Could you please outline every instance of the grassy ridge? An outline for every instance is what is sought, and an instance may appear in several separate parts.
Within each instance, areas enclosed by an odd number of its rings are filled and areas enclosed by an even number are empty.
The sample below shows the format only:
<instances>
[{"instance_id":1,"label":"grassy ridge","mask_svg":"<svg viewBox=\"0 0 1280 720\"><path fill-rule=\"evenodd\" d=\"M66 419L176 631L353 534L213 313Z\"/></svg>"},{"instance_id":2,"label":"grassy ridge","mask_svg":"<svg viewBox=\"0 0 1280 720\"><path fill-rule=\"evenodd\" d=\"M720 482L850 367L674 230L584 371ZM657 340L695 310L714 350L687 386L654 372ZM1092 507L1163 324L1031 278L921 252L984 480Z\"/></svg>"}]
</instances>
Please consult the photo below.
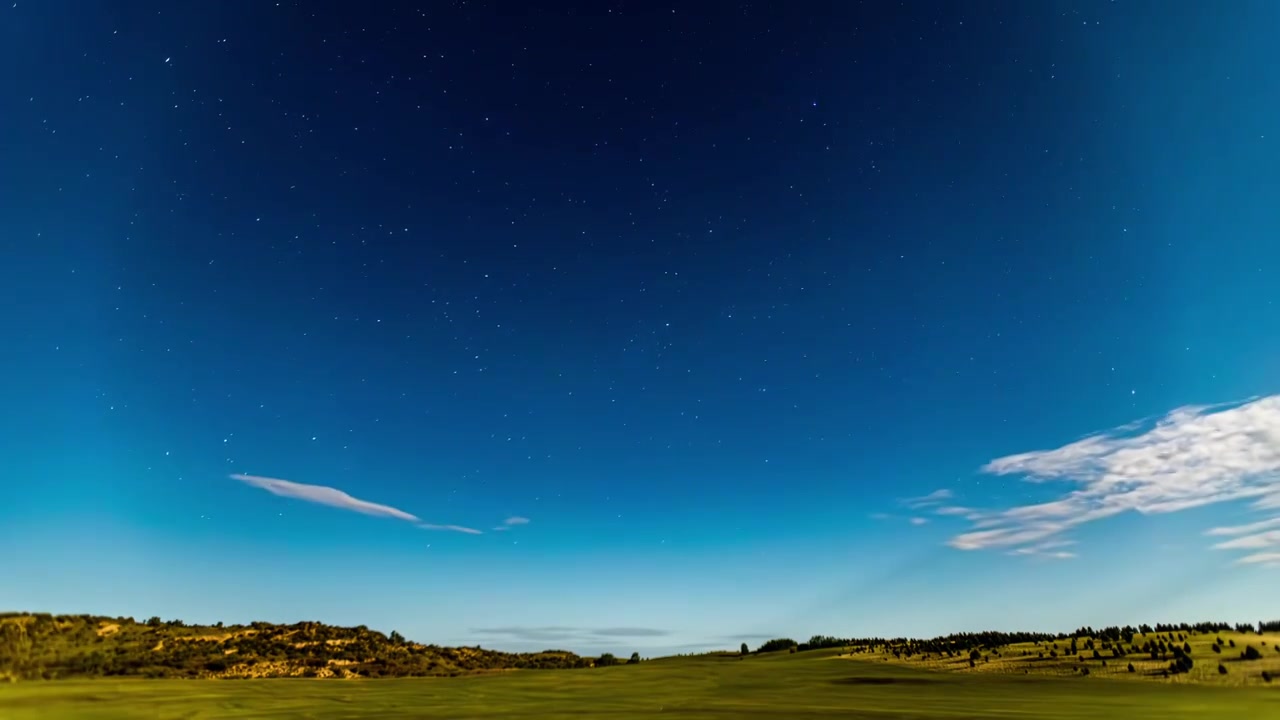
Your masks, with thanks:
<instances>
[{"instance_id":1,"label":"grassy ridge","mask_svg":"<svg viewBox=\"0 0 1280 720\"><path fill-rule=\"evenodd\" d=\"M839 650L733 658L721 657L667 659L630 666L557 673L505 673L444 679L404 679L369 681L295 680L252 680L212 683L99 680L0 685L0 716L8 720L110 720L130 718L213 720L257 718L424 718L663 718L671 720L702 718L863 718L869 720L927 719L972 720L983 718L1060 720L1157 717L1163 720L1280 717L1280 692L1261 687L1231 688L1197 684L1114 682L1103 678L1030 676L994 673L931 672L892 661L852 661L838 657Z\"/></svg>"},{"instance_id":2,"label":"grassy ridge","mask_svg":"<svg viewBox=\"0 0 1280 720\"><path fill-rule=\"evenodd\" d=\"M389 636L365 627L345 628L310 622L282 625L263 623L232 626L189 626L179 622L163 623L157 618L141 624L129 618L111 618L82 615L12 614L0 618L0 681L133 676L156 678L356 677L451 676L470 672L515 669L561 669L590 666L593 661L568 652L508 653L472 647L449 648L408 642L394 633Z\"/></svg>"},{"instance_id":3,"label":"grassy ridge","mask_svg":"<svg viewBox=\"0 0 1280 720\"><path fill-rule=\"evenodd\" d=\"M1104 640L1081 636L1075 638L1076 653L1071 652L1072 640L1054 639L981 648L971 664L970 653L957 653L950 657L937 653L907 653L901 646L889 645L857 648L845 658L972 675L1004 674L1072 677L1086 674L1090 677L1170 683L1190 683L1230 686L1271 685L1280 690L1280 633L1247 633L1225 631L1211 633L1189 632L1137 633L1128 643L1107 644ZM1191 667L1184 671L1170 672L1170 664L1176 661L1175 647L1191 659ZM1246 659L1248 648L1253 648L1259 657ZM1144 647L1154 647L1158 652L1154 658Z\"/></svg>"}]
</instances>

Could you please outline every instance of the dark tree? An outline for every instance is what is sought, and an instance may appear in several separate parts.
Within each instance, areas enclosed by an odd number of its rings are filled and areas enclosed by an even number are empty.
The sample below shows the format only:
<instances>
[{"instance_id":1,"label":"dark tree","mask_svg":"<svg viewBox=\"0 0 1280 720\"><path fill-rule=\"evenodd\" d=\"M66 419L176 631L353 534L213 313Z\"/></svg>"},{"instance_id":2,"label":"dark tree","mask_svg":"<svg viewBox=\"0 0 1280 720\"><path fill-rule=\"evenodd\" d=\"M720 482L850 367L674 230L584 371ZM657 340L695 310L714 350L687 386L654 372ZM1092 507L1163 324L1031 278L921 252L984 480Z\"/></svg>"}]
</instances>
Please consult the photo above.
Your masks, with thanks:
<instances>
[{"instance_id":1,"label":"dark tree","mask_svg":"<svg viewBox=\"0 0 1280 720\"><path fill-rule=\"evenodd\" d=\"M633 653L629 660L627 664L639 664L641 661L640 656L638 652L633 652Z\"/></svg>"},{"instance_id":2,"label":"dark tree","mask_svg":"<svg viewBox=\"0 0 1280 720\"><path fill-rule=\"evenodd\" d=\"M1249 644L1241 654L1241 658L1245 660L1257 660L1262 658L1261 652L1256 648Z\"/></svg>"},{"instance_id":3,"label":"dark tree","mask_svg":"<svg viewBox=\"0 0 1280 720\"><path fill-rule=\"evenodd\" d=\"M613 666L619 664L618 660L612 653L604 653L598 657L595 662L596 667L604 667Z\"/></svg>"},{"instance_id":4,"label":"dark tree","mask_svg":"<svg viewBox=\"0 0 1280 720\"><path fill-rule=\"evenodd\" d=\"M758 648L757 652L764 653L777 651L794 648L797 644L794 640L787 638L780 638L770 640L764 643Z\"/></svg>"},{"instance_id":5,"label":"dark tree","mask_svg":"<svg viewBox=\"0 0 1280 720\"><path fill-rule=\"evenodd\" d=\"M1127 671L1131 673L1136 672L1135 666L1131 663L1129 663L1127 667Z\"/></svg>"},{"instance_id":6,"label":"dark tree","mask_svg":"<svg viewBox=\"0 0 1280 720\"><path fill-rule=\"evenodd\" d=\"M1219 674L1224 675L1228 673L1227 669L1223 664L1219 663L1218 668L1218 670Z\"/></svg>"},{"instance_id":7,"label":"dark tree","mask_svg":"<svg viewBox=\"0 0 1280 720\"><path fill-rule=\"evenodd\" d=\"M740 645L740 655L746 655L750 653L748 645L745 642Z\"/></svg>"}]
</instances>

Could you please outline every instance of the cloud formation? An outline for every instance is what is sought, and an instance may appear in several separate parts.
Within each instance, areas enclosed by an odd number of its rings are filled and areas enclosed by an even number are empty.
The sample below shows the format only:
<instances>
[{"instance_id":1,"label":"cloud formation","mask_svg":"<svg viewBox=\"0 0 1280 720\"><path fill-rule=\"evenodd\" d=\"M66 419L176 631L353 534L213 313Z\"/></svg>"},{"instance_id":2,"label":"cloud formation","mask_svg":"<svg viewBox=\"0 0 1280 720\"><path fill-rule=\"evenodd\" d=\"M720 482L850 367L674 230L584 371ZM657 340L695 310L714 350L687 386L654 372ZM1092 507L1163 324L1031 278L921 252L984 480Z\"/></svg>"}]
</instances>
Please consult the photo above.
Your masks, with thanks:
<instances>
[{"instance_id":1,"label":"cloud formation","mask_svg":"<svg viewBox=\"0 0 1280 720\"><path fill-rule=\"evenodd\" d=\"M483 531L458 525L425 523L415 515L391 506L371 502L354 497L345 492L331 487L307 484L274 478L236 473L229 476L233 479L263 489L277 496L292 498L371 516L393 518L413 523L421 529L447 531L477 535Z\"/></svg>"},{"instance_id":2,"label":"cloud formation","mask_svg":"<svg viewBox=\"0 0 1280 720\"><path fill-rule=\"evenodd\" d=\"M444 531L455 532L466 534L476 535L483 534L483 531L476 529L458 525L446 524L418 523L417 527L426 530Z\"/></svg>"},{"instance_id":3,"label":"cloud formation","mask_svg":"<svg viewBox=\"0 0 1280 720\"><path fill-rule=\"evenodd\" d=\"M531 521L527 518L519 516L512 516L503 521L506 526L524 525L528 524Z\"/></svg>"},{"instance_id":4,"label":"cloud formation","mask_svg":"<svg viewBox=\"0 0 1280 720\"><path fill-rule=\"evenodd\" d=\"M1280 394L1227 405L1178 408L1153 423L1134 423L1056 448L1012 455L991 461L981 469L988 474L1020 476L1031 483L1067 482L1074 488L1048 502L1018 506L995 512L975 511L965 516L975 528L952 538L950 545L963 550L1002 548L1028 551L1047 542L1080 525L1130 511L1146 514L1170 513L1212 504L1251 499L1255 509L1280 509ZM1215 528L1210 534L1243 536L1214 546L1225 550L1258 550L1237 562L1270 564L1280 561L1280 533L1257 532L1280 524L1279 517L1235 528ZM933 508L939 493L915 499ZM960 514L960 507L943 513L939 514Z\"/></svg>"},{"instance_id":5,"label":"cloud formation","mask_svg":"<svg viewBox=\"0 0 1280 720\"><path fill-rule=\"evenodd\" d=\"M1006 554L1017 556L1030 556L1048 559L1071 559L1077 557L1076 553L1060 549L1076 544L1073 540L1053 540L1016 548Z\"/></svg>"},{"instance_id":6,"label":"cloud formation","mask_svg":"<svg viewBox=\"0 0 1280 720\"><path fill-rule=\"evenodd\" d=\"M947 489L939 489L924 496L911 498L903 500L903 504L910 508L918 509L937 506L953 498L953 492Z\"/></svg>"},{"instance_id":7,"label":"cloud formation","mask_svg":"<svg viewBox=\"0 0 1280 720\"><path fill-rule=\"evenodd\" d=\"M592 645L615 640L619 638L652 638L670 635L669 631L660 629L637 627L613 627L591 628L560 626L507 626L488 628L473 628L470 632L474 634L500 637L508 641L559 643L583 645Z\"/></svg>"},{"instance_id":8,"label":"cloud formation","mask_svg":"<svg viewBox=\"0 0 1280 720\"><path fill-rule=\"evenodd\" d=\"M231 474L231 478L265 490L275 495L302 500L372 516L387 517L413 522L419 522L419 518L409 513L393 507L359 499L335 488L299 483L286 480L245 474Z\"/></svg>"}]
</instances>

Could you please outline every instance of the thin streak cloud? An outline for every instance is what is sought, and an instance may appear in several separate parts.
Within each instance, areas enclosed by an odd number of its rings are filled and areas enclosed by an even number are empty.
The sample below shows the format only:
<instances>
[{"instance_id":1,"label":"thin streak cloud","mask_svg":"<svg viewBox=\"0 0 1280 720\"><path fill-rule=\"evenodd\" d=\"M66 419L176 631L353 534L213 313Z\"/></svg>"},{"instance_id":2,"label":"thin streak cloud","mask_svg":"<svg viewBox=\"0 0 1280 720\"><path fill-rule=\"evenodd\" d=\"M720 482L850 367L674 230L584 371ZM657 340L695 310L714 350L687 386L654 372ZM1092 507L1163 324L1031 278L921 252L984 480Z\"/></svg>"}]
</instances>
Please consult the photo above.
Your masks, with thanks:
<instances>
[{"instance_id":1,"label":"thin streak cloud","mask_svg":"<svg viewBox=\"0 0 1280 720\"><path fill-rule=\"evenodd\" d=\"M388 505L379 504L356 498L336 488L300 483L274 478L242 474L231 474L231 478L259 488L278 496L297 499L372 516L393 518L413 522L420 522L419 518L412 514Z\"/></svg>"},{"instance_id":2,"label":"thin streak cloud","mask_svg":"<svg viewBox=\"0 0 1280 720\"><path fill-rule=\"evenodd\" d=\"M475 535L484 534L481 530L458 525L446 524L419 523L417 527L426 530L444 531Z\"/></svg>"},{"instance_id":3,"label":"thin streak cloud","mask_svg":"<svg viewBox=\"0 0 1280 720\"><path fill-rule=\"evenodd\" d=\"M458 525L425 523L415 515L391 506L363 500L335 488L301 483L276 478L236 473L229 477L251 486L260 488L278 496L296 499L371 516L392 518L413 523L420 529L446 531L477 535L483 533L479 530Z\"/></svg>"}]
</instances>

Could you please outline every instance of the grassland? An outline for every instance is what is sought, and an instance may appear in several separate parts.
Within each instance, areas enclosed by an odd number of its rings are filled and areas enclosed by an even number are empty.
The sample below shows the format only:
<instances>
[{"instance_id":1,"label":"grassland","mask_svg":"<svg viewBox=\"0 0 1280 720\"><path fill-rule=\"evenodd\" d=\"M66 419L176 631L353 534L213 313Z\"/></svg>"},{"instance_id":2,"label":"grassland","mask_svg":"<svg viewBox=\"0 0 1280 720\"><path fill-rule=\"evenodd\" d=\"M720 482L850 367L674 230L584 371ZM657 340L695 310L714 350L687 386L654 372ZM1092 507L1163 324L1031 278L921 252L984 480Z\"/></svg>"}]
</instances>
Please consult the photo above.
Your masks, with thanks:
<instances>
[{"instance_id":1,"label":"grassland","mask_svg":"<svg viewBox=\"0 0 1280 720\"><path fill-rule=\"evenodd\" d=\"M1103 648L1095 658L1092 650L1102 648L1101 640L1086 648L1089 638L1078 638L1076 654L1069 653L1070 641L1062 640L1010 644L983 651L971 668L968 654L952 657L916 653L911 657L880 647L874 652L858 652L846 655L847 659L968 675L1023 675L1069 677L1078 676L1086 669L1090 679L1109 679L1144 683L1201 684L1225 686L1271 686L1280 691L1280 633L1256 634L1223 631L1212 633L1137 633L1126 647L1130 648L1163 641L1169 646L1189 647L1194 666L1185 672L1172 673L1164 677L1173 655L1166 652L1161 659L1154 659L1147 653L1130 651L1118 658ZM1262 657L1256 660L1243 660L1240 655L1249 647L1257 649ZM1262 678L1265 671L1274 679L1270 684ZM1217 652L1212 648L1220 643Z\"/></svg>"},{"instance_id":2,"label":"grassland","mask_svg":"<svg viewBox=\"0 0 1280 720\"><path fill-rule=\"evenodd\" d=\"M1195 719L1280 717L1280 692L1270 687L1228 687L1191 683L1119 681L1102 677L1027 675L994 672L938 672L869 656L853 660L825 650L752 656L660 659L632 666L541 672L526 671L457 677L372 680L280 679L221 681L96 680L0 684L0 716L8 720L149 718L154 720L400 718L524 718L528 719L573 718L863 718L868 720L1018 718L1053 720L1127 718Z\"/></svg>"},{"instance_id":3,"label":"grassland","mask_svg":"<svg viewBox=\"0 0 1280 720\"><path fill-rule=\"evenodd\" d=\"M362 627L344 628L313 623L192 626L179 622L90 616L11 613L0 617L0 682L0 709L1 720L138 718L200 720L266 718L664 718L913 718L920 720L1123 718L1280 718L1280 632L1229 632L1224 626L1142 633L1133 628L1083 629L1070 635L980 633L921 640L846 640L816 636L803 645L779 638L762 646L783 651L664 658L617 667L562 651L515 653L424 645Z\"/></svg>"}]
</instances>

